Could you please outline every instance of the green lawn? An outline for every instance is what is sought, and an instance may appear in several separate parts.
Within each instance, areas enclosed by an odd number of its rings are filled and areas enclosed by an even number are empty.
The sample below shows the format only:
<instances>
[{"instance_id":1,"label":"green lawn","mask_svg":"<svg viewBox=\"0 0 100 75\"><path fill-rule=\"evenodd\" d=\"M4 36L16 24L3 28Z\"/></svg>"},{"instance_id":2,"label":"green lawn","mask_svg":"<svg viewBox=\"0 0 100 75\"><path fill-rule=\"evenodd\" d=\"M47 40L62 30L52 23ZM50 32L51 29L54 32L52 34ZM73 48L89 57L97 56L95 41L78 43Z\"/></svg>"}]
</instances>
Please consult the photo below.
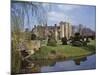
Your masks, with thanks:
<instances>
[{"instance_id":1,"label":"green lawn","mask_svg":"<svg viewBox=\"0 0 100 75\"><path fill-rule=\"evenodd\" d=\"M91 41L87 46L83 47L79 47L68 45L59 45L59 43L56 47L48 46L42 46L40 50L40 51L37 52L33 55L32 56L33 59L50 59L54 58L54 59L59 57L60 58L68 58L82 56L89 55L95 53L95 40L93 41ZM53 50L54 53L52 53Z\"/></svg>"}]
</instances>

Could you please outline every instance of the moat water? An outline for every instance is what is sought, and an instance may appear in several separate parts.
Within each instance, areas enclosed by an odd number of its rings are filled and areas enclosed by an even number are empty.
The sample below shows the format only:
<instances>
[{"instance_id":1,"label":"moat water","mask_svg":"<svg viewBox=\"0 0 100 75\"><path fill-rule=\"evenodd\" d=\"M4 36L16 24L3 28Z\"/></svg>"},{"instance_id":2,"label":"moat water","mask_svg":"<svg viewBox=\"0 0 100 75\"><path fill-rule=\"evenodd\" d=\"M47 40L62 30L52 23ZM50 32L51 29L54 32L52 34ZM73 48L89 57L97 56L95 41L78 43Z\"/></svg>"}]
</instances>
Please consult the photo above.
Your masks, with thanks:
<instances>
[{"instance_id":1,"label":"moat water","mask_svg":"<svg viewBox=\"0 0 100 75\"><path fill-rule=\"evenodd\" d=\"M22 73L35 73L48 72L52 72L67 71L82 70L95 69L96 67L96 56L94 53L93 55L87 56L85 56L81 58L70 60L61 60L63 59L59 60L44 60L32 61L33 64L32 67L28 68L23 70Z\"/></svg>"},{"instance_id":2,"label":"moat water","mask_svg":"<svg viewBox=\"0 0 100 75\"><path fill-rule=\"evenodd\" d=\"M92 56L88 56L80 59L72 60L68 60L67 62L67 60L59 62L57 62L52 66L45 66L41 67L41 72L47 72L60 71L68 71L77 70L81 70L94 69L96 68L96 55L90 55Z\"/></svg>"}]
</instances>

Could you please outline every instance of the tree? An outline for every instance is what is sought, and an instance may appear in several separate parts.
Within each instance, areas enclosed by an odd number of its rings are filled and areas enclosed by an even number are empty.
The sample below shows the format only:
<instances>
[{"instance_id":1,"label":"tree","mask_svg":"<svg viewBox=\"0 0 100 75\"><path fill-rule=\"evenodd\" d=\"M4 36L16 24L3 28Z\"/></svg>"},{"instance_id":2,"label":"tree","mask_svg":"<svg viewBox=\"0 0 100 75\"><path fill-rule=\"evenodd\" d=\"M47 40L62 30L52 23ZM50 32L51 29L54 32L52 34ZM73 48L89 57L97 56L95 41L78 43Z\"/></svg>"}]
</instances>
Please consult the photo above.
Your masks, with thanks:
<instances>
[{"instance_id":1,"label":"tree","mask_svg":"<svg viewBox=\"0 0 100 75\"><path fill-rule=\"evenodd\" d=\"M61 40L63 45L67 45L67 38L65 37L63 37L62 40Z\"/></svg>"},{"instance_id":2,"label":"tree","mask_svg":"<svg viewBox=\"0 0 100 75\"><path fill-rule=\"evenodd\" d=\"M80 41L80 33L75 33L74 41Z\"/></svg>"},{"instance_id":3,"label":"tree","mask_svg":"<svg viewBox=\"0 0 100 75\"><path fill-rule=\"evenodd\" d=\"M90 37L85 36L81 36L80 33L75 33L75 35L72 39L72 43L71 41L72 45L77 46L86 46L89 41L90 43L89 38Z\"/></svg>"},{"instance_id":4,"label":"tree","mask_svg":"<svg viewBox=\"0 0 100 75\"><path fill-rule=\"evenodd\" d=\"M55 38L54 33L53 31L49 32L52 34L48 36L48 41L47 45L50 46L56 46L57 44L57 42Z\"/></svg>"},{"instance_id":5,"label":"tree","mask_svg":"<svg viewBox=\"0 0 100 75\"><path fill-rule=\"evenodd\" d=\"M31 40L36 40L36 35L35 34L31 34Z\"/></svg>"},{"instance_id":6,"label":"tree","mask_svg":"<svg viewBox=\"0 0 100 75\"><path fill-rule=\"evenodd\" d=\"M25 26L27 23L27 25L30 29L31 25L30 27L30 22L34 22L34 19L31 19L35 17L37 22L40 24L41 24L45 23L47 19L46 12L43 7L42 3L24 2L26 1L11 1L11 27L12 37L11 35L12 41L12 52L11 50L12 58L12 63L11 70L12 68L12 73L19 73L21 68L21 60L22 62L21 57L20 52L19 52L17 47L21 41L22 41L24 37L23 32Z\"/></svg>"},{"instance_id":7,"label":"tree","mask_svg":"<svg viewBox=\"0 0 100 75\"><path fill-rule=\"evenodd\" d=\"M75 35L72 40L72 45L75 46L82 46L83 44L81 40L79 39L82 39L80 35L80 33L75 33Z\"/></svg>"}]
</instances>

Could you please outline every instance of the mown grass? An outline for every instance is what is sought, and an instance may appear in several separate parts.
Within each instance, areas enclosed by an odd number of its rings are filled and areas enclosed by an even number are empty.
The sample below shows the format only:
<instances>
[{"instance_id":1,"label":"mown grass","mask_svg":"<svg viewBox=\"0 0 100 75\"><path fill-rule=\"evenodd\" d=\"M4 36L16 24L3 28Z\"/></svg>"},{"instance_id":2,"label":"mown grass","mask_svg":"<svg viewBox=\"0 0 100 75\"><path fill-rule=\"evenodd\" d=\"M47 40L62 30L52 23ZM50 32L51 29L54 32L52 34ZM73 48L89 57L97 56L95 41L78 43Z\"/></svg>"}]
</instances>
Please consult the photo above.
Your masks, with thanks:
<instances>
[{"instance_id":1,"label":"mown grass","mask_svg":"<svg viewBox=\"0 0 100 75\"><path fill-rule=\"evenodd\" d=\"M32 54L32 59L54 59L59 57L60 58L69 58L81 56L89 55L95 53L95 47L96 49L95 45L95 41L96 40L92 41L86 46L79 47L68 45L64 45L58 44L58 45L54 47L50 46L42 46L40 50L41 51L36 52L33 56ZM56 53L52 53L52 51L54 52Z\"/></svg>"}]
</instances>

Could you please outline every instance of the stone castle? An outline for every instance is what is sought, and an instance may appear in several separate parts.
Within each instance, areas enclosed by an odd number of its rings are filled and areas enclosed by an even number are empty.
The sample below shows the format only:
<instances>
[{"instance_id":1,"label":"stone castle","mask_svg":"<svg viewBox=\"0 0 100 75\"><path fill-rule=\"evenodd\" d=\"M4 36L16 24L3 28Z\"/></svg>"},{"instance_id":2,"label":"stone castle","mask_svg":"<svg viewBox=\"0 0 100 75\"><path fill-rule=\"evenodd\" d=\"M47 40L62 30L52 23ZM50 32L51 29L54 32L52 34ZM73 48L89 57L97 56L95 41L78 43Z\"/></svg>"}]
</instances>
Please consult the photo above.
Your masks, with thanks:
<instances>
[{"instance_id":1,"label":"stone castle","mask_svg":"<svg viewBox=\"0 0 100 75\"><path fill-rule=\"evenodd\" d=\"M56 24L52 26L47 25L47 24L43 26L39 25L38 26L34 25L34 29L33 27L32 32L33 33L38 37L44 39L48 39L49 36L53 35L56 40L60 40L61 38L66 37L68 40L72 35L73 37L76 32L80 33L80 35L84 36L88 36L95 35L95 31L94 31L89 28L84 27L82 24L76 25L72 25L71 23L62 21L58 24Z\"/></svg>"},{"instance_id":2,"label":"stone castle","mask_svg":"<svg viewBox=\"0 0 100 75\"><path fill-rule=\"evenodd\" d=\"M69 37L72 36L72 26L69 22L65 22L61 21L58 25L56 24L53 26L46 26L48 25L42 26L34 26L34 28L32 30L33 33L37 36L41 38L46 38L44 39L48 38L49 35L54 35L54 38L57 40L62 39L60 38L66 37L67 39L71 38Z\"/></svg>"}]
</instances>

